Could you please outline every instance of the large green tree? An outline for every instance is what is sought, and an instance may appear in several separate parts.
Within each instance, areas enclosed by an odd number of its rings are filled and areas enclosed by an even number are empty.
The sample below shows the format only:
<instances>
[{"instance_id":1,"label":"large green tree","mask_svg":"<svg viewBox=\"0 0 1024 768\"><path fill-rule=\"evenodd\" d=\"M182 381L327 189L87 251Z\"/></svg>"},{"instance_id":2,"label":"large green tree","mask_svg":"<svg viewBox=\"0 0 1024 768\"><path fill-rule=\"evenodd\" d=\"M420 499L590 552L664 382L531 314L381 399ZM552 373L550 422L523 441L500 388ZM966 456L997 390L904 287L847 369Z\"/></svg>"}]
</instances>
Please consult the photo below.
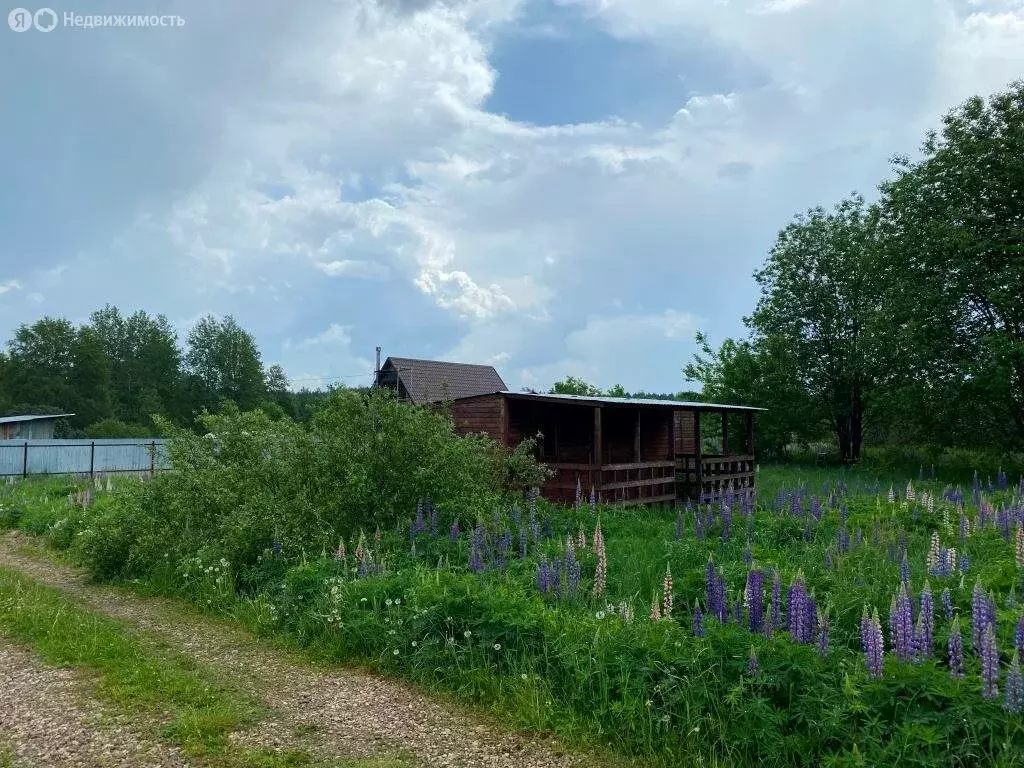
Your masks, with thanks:
<instances>
[{"instance_id":1,"label":"large green tree","mask_svg":"<svg viewBox=\"0 0 1024 768\"><path fill-rule=\"evenodd\" d=\"M1024 80L986 100L976 96L944 116L941 131L928 133L920 159L896 158L896 178L882 185L881 226L886 246L886 310L893 328L898 330L909 376L904 382L902 404L928 423L937 440L1024 446ZM904 420L915 419L904 406Z\"/></svg>"},{"instance_id":2,"label":"large green tree","mask_svg":"<svg viewBox=\"0 0 1024 768\"><path fill-rule=\"evenodd\" d=\"M877 235L877 209L866 206L862 197L855 195L839 203L831 212L818 207L798 216L780 233L763 267L754 274L763 292L754 312L746 321L756 341L771 338L774 346L784 348L814 402L828 417L837 437L841 456L846 460L859 460L865 419L869 415L875 396L890 375L885 361L884 324L880 295Z\"/></svg>"},{"instance_id":3,"label":"large green tree","mask_svg":"<svg viewBox=\"0 0 1024 768\"><path fill-rule=\"evenodd\" d=\"M200 319L189 333L187 354L185 358L196 406L216 410L221 400L230 400L244 410L256 407L266 396L266 383L260 353L253 336L242 328L230 314L221 320L211 315Z\"/></svg>"},{"instance_id":4,"label":"large green tree","mask_svg":"<svg viewBox=\"0 0 1024 768\"><path fill-rule=\"evenodd\" d=\"M182 358L175 331L166 317L159 315L152 317L143 311L137 311L125 318L115 306L108 305L92 314L90 327L102 342L110 361L113 402L115 415L119 420L149 426L154 413L166 416L181 416L182 400L180 393Z\"/></svg>"},{"instance_id":5,"label":"large green tree","mask_svg":"<svg viewBox=\"0 0 1024 768\"><path fill-rule=\"evenodd\" d=\"M14 336L8 343L7 379L10 401L26 405L44 404L55 405L62 409L70 409L75 399L72 378L78 330L67 320L62 318L44 317L30 325L24 324L17 329Z\"/></svg>"},{"instance_id":6,"label":"large green tree","mask_svg":"<svg viewBox=\"0 0 1024 768\"><path fill-rule=\"evenodd\" d=\"M755 444L758 455L778 457L784 455L790 442L809 442L823 434L823 416L820 406L810 394L799 372L789 340L772 336L742 341L727 339L715 350L701 332L697 336L698 351L683 371L687 380L700 382L703 386L702 398L708 401L765 408L756 418Z\"/></svg>"}]
</instances>

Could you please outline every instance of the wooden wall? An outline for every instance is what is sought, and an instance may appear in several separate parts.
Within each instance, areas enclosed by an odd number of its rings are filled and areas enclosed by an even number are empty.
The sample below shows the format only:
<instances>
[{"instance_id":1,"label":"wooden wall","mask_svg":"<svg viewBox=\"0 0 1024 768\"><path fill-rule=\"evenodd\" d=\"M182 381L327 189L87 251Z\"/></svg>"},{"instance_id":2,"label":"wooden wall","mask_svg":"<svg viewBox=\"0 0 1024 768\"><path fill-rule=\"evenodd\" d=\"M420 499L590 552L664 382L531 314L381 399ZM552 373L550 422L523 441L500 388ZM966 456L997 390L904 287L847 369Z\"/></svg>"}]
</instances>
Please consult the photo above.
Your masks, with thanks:
<instances>
[{"instance_id":1,"label":"wooden wall","mask_svg":"<svg viewBox=\"0 0 1024 768\"><path fill-rule=\"evenodd\" d=\"M696 453L696 445L694 431L694 411L686 410L678 410L674 411L675 425L675 452L678 454L687 454L692 455Z\"/></svg>"},{"instance_id":2,"label":"wooden wall","mask_svg":"<svg viewBox=\"0 0 1024 768\"><path fill-rule=\"evenodd\" d=\"M459 400L451 403L451 415L457 434L485 433L499 442L504 442L506 430L507 418L504 414L507 401L500 395L488 395L479 397Z\"/></svg>"}]
</instances>

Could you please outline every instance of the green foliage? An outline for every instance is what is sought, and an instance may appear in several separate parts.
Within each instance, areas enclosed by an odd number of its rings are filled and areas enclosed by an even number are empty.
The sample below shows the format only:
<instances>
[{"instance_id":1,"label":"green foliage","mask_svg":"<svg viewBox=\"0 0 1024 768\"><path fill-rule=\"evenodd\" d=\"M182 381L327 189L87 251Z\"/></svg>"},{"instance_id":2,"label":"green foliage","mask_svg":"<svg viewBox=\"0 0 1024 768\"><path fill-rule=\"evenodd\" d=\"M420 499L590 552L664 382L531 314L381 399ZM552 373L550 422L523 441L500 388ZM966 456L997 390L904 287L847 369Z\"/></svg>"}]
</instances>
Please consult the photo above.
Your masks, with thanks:
<instances>
[{"instance_id":1,"label":"green foliage","mask_svg":"<svg viewBox=\"0 0 1024 768\"><path fill-rule=\"evenodd\" d=\"M200 399L199 404L213 410L223 400L230 400L243 410L255 407L266 395L266 384L259 351L253 336L241 328L231 315L221 319L210 316L200 319L188 334L189 349L184 359L196 393Z\"/></svg>"},{"instance_id":2,"label":"green foliage","mask_svg":"<svg viewBox=\"0 0 1024 768\"><path fill-rule=\"evenodd\" d=\"M116 505L98 504L89 528L81 537L80 547L97 572L104 576L152 576L152 565L168 554L178 558L192 552L206 560L224 558L241 568L252 566L275 541L289 550L317 553L335 546L340 536L379 526L388 530L422 499L429 498L451 519L469 520L499 499L503 492L520 492L541 477L528 444L509 455L485 437L456 437L451 422L442 413L398 403L389 393L378 389L365 394L339 389L306 429L288 419L274 420L261 410L242 412L229 403L220 413L201 416L203 436L160 422L170 440L170 453L175 470L143 485L125 484Z\"/></svg>"},{"instance_id":3,"label":"green foliage","mask_svg":"<svg viewBox=\"0 0 1024 768\"><path fill-rule=\"evenodd\" d=\"M14 488L25 509L18 522L70 547L95 573L145 579L145 587L184 596L209 610L237 616L258 632L283 639L322 660L349 660L500 709L524 727L555 732L659 765L882 765L947 766L1009 764L1024 747L1023 721L980 697L978 660L968 653L966 680L951 679L942 655L948 627L938 595L948 587L955 612L968 617L975 578L997 595L999 643L1005 668L1021 608L1007 602L1022 583L1011 543L989 527L958 541L955 504L904 502L905 474L868 453L871 470L761 469L757 476L761 500L747 530L738 514L730 537L716 520L697 537L693 512L684 512L680 534L672 510L599 509L608 555L607 593L598 599L590 592L597 559L591 543L575 548L584 576L577 597L541 595L535 586L539 561L564 555L565 535L584 531L592 543L595 513L537 505L497 512L488 497L459 512L463 534L454 542L445 533L453 515L443 514L437 537L411 529L414 506L392 516L377 540L373 518L345 520L330 541L318 538L315 520L334 526L338 481L328 477L328 491L320 500L296 495L313 481L312 474L291 482L288 454L269 438L298 439L260 413L225 413L207 420L220 443L219 457L199 437L175 444L184 462L176 473L146 484L125 481L83 510L54 507L28 482ZM692 633L692 605L703 598L708 558L721 569L730 601L742 596L749 567L744 559L748 543L755 566L780 573L784 593L799 573L830 615L831 644L824 657L779 629L769 637L705 616L703 637ZM893 553L905 541L912 589L916 596L929 578L936 606L936 658L908 664L887 656L883 679L869 679L860 649L859 622L863 605L878 606L884 619L901 574ZM341 392L315 426L348 433L369 414L374 399ZM971 559L969 576L927 574L925 553L936 530L942 544ZM661 595L666 565L674 577L675 608L671 620L647 620L651 597ZM467 529L478 525L490 565L482 574L470 571ZM283 469L265 480L266 465L250 471L270 444ZM363 575L353 555L361 542L376 569ZM777 492L803 493L802 512L794 515L788 495L777 507ZM807 515L808 496L819 495L824 513L817 523ZM327 432L312 429L302 450L316 453ZM852 547L837 549L842 504ZM514 542L504 562L493 560L506 530ZM942 485L915 479L914 488L940 497ZM381 430L400 432L396 414L380 417ZM1012 502L1009 490L987 496L990 506ZM761 665L755 676L746 669L752 646ZM325 447L324 462L352 464ZM519 555L518 528L526 531L527 557ZM425 422L437 415L425 410L407 409ZM279 548L265 534L280 526ZM894 504L884 500L890 484L898 490ZM327 553L344 540L345 558ZM968 489L967 514L979 514ZM631 605L636 617L622 616L621 604ZM247 557L240 541L255 545Z\"/></svg>"},{"instance_id":4,"label":"green foliage","mask_svg":"<svg viewBox=\"0 0 1024 768\"><path fill-rule=\"evenodd\" d=\"M105 419L89 425L84 431L84 437L97 439L112 438L141 438L154 437L154 427L141 424L130 423L115 419Z\"/></svg>"},{"instance_id":5,"label":"green foliage","mask_svg":"<svg viewBox=\"0 0 1024 768\"><path fill-rule=\"evenodd\" d=\"M599 396L604 394L601 389L587 382L580 378L569 376L564 379L555 383L549 391L552 394L563 394L583 396Z\"/></svg>"}]
</instances>

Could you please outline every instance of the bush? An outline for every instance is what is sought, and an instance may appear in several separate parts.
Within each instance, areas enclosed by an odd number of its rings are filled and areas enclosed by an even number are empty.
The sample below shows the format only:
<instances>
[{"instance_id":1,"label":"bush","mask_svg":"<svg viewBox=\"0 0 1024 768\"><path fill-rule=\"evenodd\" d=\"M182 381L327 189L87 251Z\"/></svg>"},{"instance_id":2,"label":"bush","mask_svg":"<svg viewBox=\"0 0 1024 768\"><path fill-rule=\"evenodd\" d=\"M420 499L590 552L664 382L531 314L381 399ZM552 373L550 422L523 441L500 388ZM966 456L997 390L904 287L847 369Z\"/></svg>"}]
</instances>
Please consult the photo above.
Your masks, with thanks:
<instances>
[{"instance_id":1,"label":"bush","mask_svg":"<svg viewBox=\"0 0 1024 768\"><path fill-rule=\"evenodd\" d=\"M127 438L149 438L154 436L154 428L139 424L126 422L115 419L104 419L88 426L84 431L84 437L92 439Z\"/></svg>"},{"instance_id":2,"label":"bush","mask_svg":"<svg viewBox=\"0 0 1024 768\"><path fill-rule=\"evenodd\" d=\"M256 563L262 552L276 543L291 552L320 553L335 546L340 536L359 530L390 529L423 499L430 499L447 519L473 520L479 511L493 506L507 489L505 481L538 477L535 461L521 453L509 454L485 437L457 437L448 418L431 410L398 403L391 394L380 391L365 393L337 391L306 427L259 410L244 413L230 406L218 414L201 416L202 436L162 423L158 425L169 437L169 451L174 469L145 484L123 486L117 505L92 521L90 534L84 537L82 547L98 575L143 577L160 558L198 552L211 558L224 558L242 570Z\"/></svg>"}]
</instances>

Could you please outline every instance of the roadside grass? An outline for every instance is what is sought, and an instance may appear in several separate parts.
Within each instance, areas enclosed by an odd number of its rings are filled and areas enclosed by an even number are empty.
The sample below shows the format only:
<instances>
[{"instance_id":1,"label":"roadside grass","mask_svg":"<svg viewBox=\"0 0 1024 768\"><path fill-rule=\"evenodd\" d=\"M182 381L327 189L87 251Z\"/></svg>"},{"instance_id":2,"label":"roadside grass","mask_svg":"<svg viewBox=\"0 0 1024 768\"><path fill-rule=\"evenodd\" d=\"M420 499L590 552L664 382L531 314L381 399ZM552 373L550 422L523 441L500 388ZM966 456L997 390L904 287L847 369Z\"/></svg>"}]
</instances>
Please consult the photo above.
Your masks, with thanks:
<instances>
[{"instance_id":1,"label":"roadside grass","mask_svg":"<svg viewBox=\"0 0 1024 768\"><path fill-rule=\"evenodd\" d=\"M148 645L120 622L84 608L67 599L60 590L42 584L11 569L0 567L0 634L30 647L45 663L83 670L95 675L97 695L128 715L147 716L160 724L156 733L161 739L179 745L186 755L214 768L285 768L325 764L300 750L278 751L240 748L230 743L229 734L251 725L265 713L259 704L220 683L186 656ZM339 759L326 764L338 768L401 768L410 764L399 756L365 759ZM0 745L0 768L16 765L11 748Z\"/></svg>"}]
</instances>

